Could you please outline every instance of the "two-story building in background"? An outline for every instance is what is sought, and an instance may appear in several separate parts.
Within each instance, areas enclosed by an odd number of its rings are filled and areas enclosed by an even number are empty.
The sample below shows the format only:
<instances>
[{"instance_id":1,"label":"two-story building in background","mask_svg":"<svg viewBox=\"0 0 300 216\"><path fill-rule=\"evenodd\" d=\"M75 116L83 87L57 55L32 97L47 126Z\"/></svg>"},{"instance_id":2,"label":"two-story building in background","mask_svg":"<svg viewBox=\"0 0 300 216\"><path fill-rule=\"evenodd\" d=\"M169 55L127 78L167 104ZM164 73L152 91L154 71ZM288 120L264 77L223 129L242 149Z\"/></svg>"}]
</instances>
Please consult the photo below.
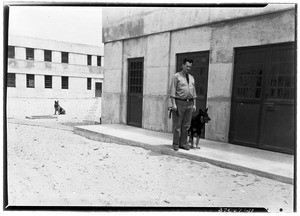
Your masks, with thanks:
<instances>
[{"instance_id":1,"label":"two-story building in background","mask_svg":"<svg viewBox=\"0 0 300 216\"><path fill-rule=\"evenodd\" d=\"M295 4L269 4L262 7L215 7L153 8L149 7L103 8L103 39L106 63L104 73L102 113L102 123L126 124L156 131L171 132L172 123L168 116L167 108L170 104L168 90L172 75L181 69L182 60L187 57L194 60L192 74L195 78L197 95L197 108L208 108L208 112L212 120L205 127L205 138L218 141L293 154L295 149L295 50L295 33L296 11Z\"/></svg>"},{"instance_id":2,"label":"two-story building in background","mask_svg":"<svg viewBox=\"0 0 300 216\"><path fill-rule=\"evenodd\" d=\"M13 36L9 36L7 78L7 117L14 117L40 115L54 115L54 101L59 100L60 105L65 109L68 116L72 116L83 120L99 122L101 117L101 104L103 73L103 46L97 46L33 38L21 36Z\"/></svg>"}]
</instances>

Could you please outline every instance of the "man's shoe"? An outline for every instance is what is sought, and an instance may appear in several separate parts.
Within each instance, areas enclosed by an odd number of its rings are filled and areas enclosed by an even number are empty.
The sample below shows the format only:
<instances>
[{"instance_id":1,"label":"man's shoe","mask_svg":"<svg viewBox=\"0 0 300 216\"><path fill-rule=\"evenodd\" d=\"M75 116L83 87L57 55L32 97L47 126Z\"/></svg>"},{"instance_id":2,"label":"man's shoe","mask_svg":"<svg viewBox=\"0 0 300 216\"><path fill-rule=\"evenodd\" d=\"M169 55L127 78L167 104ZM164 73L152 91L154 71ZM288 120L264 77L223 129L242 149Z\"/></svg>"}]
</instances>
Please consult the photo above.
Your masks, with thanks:
<instances>
[{"instance_id":1,"label":"man's shoe","mask_svg":"<svg viewBox=\"0 0 300 216\"><path fill-rule=\"evenodd\" d=\"M173 143L173 150L178 151L179 149L179 145L174 145Z\"/></svg>"},{"instance_id":2,"label":"man's shoe","mask_svg":"<svg viewBox=\"0 0 300 216\"><path fill-rule=\"evenodd\" d=\"M180 146L179 148L186 150L190 150L190 147L187 145L183 145L185 146Z\"/></svg>"}]
</instances>

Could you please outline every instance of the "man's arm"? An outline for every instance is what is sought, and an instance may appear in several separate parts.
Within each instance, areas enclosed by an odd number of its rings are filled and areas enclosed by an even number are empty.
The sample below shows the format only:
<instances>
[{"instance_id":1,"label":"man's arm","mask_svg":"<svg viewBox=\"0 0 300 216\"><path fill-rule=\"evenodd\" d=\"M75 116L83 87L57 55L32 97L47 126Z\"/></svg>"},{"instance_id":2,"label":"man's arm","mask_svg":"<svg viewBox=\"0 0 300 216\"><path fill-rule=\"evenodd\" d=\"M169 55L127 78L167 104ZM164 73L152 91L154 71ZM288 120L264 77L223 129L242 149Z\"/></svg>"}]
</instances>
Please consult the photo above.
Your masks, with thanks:
<instances>
[{"instance_id":1,"label":"man's arm","mask_svg":"<svg viewBox=\"0 0 300 216\"><path fill-rule=\"evenodd\" d=\"M197 111L196 110L196 98L195 97L193 101L194 101L193 109L193 112Z\"/></svg>"},{"instance_id":2,"label":"man's arm","mask_svg":"<svg viewBox=\"0 0 300 216\"><path fill-rule=\"evenodd\" d=\"M172 107L173 110L176 111L177 111L177 107L175 99L176 88L177 84L177 77L174 75L171 81L170 90L169 94L170 96Z\"/></svg>"},{"instance_id":3,"label":"man's arm","mask_svg":"<svg viewBox=\"0 0 300 216\"><path fill-rule=\"evenodd\" d=\"M193 76L193 81L194 83L193 87L194 85L193 96L194 100L193 98L194 105L193 106L193 112L197 111L196 110L196 100L197 96L195 86L195 80Z\"/></svg>"},{"instance_id":4,"label":"man's arm","mask_svg":"<svg viewBox=\"0 0 300 216\"><path fill-rule=\"evenodd\" d=\"M176 102L174 97L171 97L172 109L175 111L177 111L177 107Z\"/></svg>"}]
</instances>

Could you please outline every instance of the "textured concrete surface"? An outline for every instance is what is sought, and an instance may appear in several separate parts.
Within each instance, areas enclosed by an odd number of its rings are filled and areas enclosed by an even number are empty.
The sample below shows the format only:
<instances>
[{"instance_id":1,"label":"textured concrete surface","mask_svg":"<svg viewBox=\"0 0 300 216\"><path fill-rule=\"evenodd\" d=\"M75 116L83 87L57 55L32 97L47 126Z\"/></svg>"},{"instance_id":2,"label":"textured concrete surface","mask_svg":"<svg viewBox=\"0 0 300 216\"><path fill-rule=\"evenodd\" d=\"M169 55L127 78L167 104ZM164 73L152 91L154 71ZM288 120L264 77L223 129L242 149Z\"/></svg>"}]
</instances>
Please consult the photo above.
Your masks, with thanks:
<instances>
[{"instance_id":1,"label":"textured concrete surface","mask_svg":"<svg viewBox=\"0 0 300 216\"><path fill-rule=\"evenodd\" d=\"M79 126L74 127L74 133L85 137L94 140L106 142L112 142L125 145L138 146L148 150L150 150L164 154L187 158L192 160L209 162L210 163L222 167L252 173L261 176L277 180L286 183L293 184L294 170L294 156L292 155L285 154L262 150L225 143L217 142L206 140L200 140L201 149L188 151L184 150L174 151L171 146L172 140L172 134L166 133L156 132L139 128L122 125L113 124L109 125L101 125Z\"/></svg>"}]
</instances>

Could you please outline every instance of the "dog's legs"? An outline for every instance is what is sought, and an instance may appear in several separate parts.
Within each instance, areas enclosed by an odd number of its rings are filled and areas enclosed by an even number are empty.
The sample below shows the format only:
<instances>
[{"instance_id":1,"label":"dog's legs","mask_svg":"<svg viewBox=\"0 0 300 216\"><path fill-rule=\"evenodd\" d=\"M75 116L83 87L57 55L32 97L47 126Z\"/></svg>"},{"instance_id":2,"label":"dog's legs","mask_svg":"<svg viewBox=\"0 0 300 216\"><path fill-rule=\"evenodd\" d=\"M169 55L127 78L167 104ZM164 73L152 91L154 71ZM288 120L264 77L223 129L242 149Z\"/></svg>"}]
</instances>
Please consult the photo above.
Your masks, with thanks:
<instances>
[{"instance_id":1,"label":"dog's legs","mask_svg":"<svg viewBox=\"0 0 300 216\"><path fill-rule=\"evenodd\" d=\"M200 135L197 134L196 144L196 148L199 149L200 149L199 145Z\"/></svg>"},{"instance_id":2,"label":"dog's legs","mask_svg":"<svg viewBox=\"0 0 300 216\"><path fill-rule=\"evenodd\" d=\"M191 147L192 148L194 148L194 133L191 131L190 137Z\"/></svg>"}]
</instances>

